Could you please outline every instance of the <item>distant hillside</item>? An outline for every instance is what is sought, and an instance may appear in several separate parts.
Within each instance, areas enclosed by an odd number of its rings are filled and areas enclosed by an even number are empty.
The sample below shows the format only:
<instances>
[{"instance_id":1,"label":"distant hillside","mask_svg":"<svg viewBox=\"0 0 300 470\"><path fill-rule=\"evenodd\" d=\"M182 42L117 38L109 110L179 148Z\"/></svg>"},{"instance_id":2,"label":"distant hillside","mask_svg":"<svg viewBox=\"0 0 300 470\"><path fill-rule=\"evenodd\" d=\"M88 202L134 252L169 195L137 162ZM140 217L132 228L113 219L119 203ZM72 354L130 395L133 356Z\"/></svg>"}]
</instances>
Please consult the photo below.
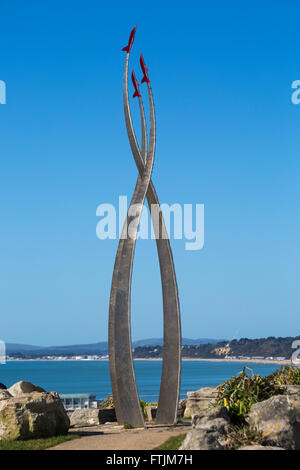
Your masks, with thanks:
<instances>
[{"instance_id":1,"label":"distant hillside","mask_svg":"<svg viewBox=\"0 0 300 470\"><path fill-rule=\"evenodd\" d=\"M32 351L41 349L41 347L40 346L36 346L23 344L10 343L6 343L6 351L8 354L12 352L19 351L24 352L28 351Z\"/></svg>"},{"instance_id":2,"label":"distant hillside","mask_svg":"<svg viewBox=\"0 0 300 470\"><path fill-rule=\"evenodd\" d=\"M186 338L182 338L182 344L185 345L189 345L208 344L206 343L214 344L225 340L207 338L191 339ZM148 339L136 341L133 342L133 346L134 348L138 347L149 346L158 346L156 345L162 346L163 344L163 338L151 338L153 339Z\"/></svg>"},{"instance_id":3,"label":"distant hillside","mask_svg":"<svg viewBox=\"0 0 300 470\"><path fill-rule=\"evenodd\" d=\"M52 346L48 347L27 345L11 343L6 343L6 351L8 355L13 356L30 356L30 357L47 355L60 356L85 355L106 355L108 352L108 342L99 342L99 343L59 346ZM163 342L163 338L151 338L133 342L133 348L142 347L155 346L157 345L162 346ZM207 343L215 344L221 340L204 338L194 339L183 338L183 344L186 345L202 344Z\"/></svg>"},{"instance_id":4,"label":"distant hillside","mask_svg":"<svg viewBox=\"0 0 300 470\"><path fill-rule=\"evenodd\" d=\"M190 344L184 344L182 348L182 356L190 358L224 358L230 356L238 357L240 356L253 357L258 356L266 358L267 357L284 357L289 360L293 351L292 347L291 347L294 340L299 340L300 336L295 337L277 338L273 337L254 339L243 338L239 340L225 341L221 341L214 344L200 344L196 345ZM155 346L146 346L134 348L134 358L152 358L161 357L163 351L161 345Z\"/></svg>"}]
</instances>

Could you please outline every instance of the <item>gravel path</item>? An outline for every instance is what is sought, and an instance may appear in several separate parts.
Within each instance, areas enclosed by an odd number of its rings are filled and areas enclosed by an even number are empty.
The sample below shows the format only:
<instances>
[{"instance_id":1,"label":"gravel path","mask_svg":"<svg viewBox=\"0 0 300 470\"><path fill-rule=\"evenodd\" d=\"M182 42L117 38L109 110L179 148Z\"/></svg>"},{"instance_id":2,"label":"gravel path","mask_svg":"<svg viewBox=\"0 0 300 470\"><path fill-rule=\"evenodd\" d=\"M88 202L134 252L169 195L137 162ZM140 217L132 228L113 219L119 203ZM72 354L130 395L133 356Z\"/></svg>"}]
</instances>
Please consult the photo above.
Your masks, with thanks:
<instances>
[{"instance_id":1,"label":"gravel path","mask_svg":"<svg viewBox=\"0 0 300 470\"><path fill-rule=\"evenodd\" d=\"M160 426L150 425L145 429L138 429L124 430L123 427L112 423L93 427L72 429L69 431L81 434L81 438L63 443L47 450L151 450L166 441L170 437L185 433L190 429L189 423L175 426Z\"/></svg>"}]
</instances>

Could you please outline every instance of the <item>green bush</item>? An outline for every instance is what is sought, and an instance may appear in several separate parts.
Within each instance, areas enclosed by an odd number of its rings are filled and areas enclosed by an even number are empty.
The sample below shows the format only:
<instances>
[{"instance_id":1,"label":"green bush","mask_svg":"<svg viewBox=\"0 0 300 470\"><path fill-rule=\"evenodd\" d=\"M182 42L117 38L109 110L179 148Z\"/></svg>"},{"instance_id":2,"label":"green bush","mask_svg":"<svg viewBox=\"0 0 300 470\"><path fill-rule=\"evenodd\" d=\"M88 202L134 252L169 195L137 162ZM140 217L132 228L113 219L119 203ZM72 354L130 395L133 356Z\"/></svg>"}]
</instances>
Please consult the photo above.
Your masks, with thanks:
<instances>
[{"instance_id":1,"label":"green bush","mask_svg":"<svg viewBox=\"0 0 300 470\"><path fill-rule=\"evenodd\" d=\"M282 366L280 370L281 371L275 371L274 373L269 376L271 381L275 384L278 385L300 385L300 368L299 368L292 366Z\"/></svg>"},{"instance_id":2,"label":"green bush","mask_svg":"<svg viewBox=\"0 0 300 470\"><path fill-rule=\"evenodd\" d=\"M148 418L147 417L146 410L147 405L148 407L148 403L143 400L140 399L140 403L144 419Z\"/></svg>"},{"instance_id":3,"label":"green bush","mask_svg":"<svg viewBox=\"0 0 300 470\"><path fill-rule=\"evenodd\" d=\"M128 423L124 424L123 429L133 429L133 426L130 424L126 424Z\"/></svg>"},{"instance_id":4,"label":"green bush","mask_svg":"<svg viewBox=\"0 0 300 470\"><path fill-rule=\"evenodd\" d=\"M251 371L251 369L244 367L242 371L236 376L231 378L219 386L216 401L213 406L225 406L233 423L237 424L241 424L245 423L245 419L252 405L260 401L266 400L272 396L281 393L272 381L269 376L263 377L252 373L252 376L247 375L246 370L247 369Z\"/></svg>"},{"instance_id":5,"label":"green bush","mask_svg":"<svg viewBox=\"0 0 300 470\"><path fill-rule=\"evenodd\" d=\"M280 388L280 385L300 385L300 369L292 366L282 366L280 370L264 377L252 373L251 369L244 367L242 371L236 376L231 378L219 386L216 400L213 406L225 406L233 424L228 435L227 449L233 450L243 445L255 444L261 444L262 440L262 434L251 429L246 422L246 418L252 405L256 403L270 398L275 395L283 394L285 392L284 388ZM251 370L251 375L246 374L246 369Z\"/></svg>"}]
</instances>

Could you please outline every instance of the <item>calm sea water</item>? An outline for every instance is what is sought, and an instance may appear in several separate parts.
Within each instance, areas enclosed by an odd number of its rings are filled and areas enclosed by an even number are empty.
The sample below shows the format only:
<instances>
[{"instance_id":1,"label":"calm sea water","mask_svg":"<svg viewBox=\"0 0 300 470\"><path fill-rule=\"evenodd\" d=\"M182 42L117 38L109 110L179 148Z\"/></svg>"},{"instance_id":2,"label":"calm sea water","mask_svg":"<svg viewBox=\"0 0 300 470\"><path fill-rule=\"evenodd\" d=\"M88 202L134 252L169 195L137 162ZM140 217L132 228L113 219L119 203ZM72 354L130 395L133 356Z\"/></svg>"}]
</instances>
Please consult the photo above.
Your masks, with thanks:
<instances>
[{"instance_id":1,"label":"calm sea water","mask_svg":"<svg viewBox=\"0 0 300 470\"><path fill-rule=\"evenodd\" d=\"M0 381L8 387L20 380L29 381L49 391L53 390L59 393L95 393L98 399L104 399L111 391L108 361L70 361L52 362L48 361L26 362L9 362L4 365L0 365ZM183 361L182 372L181 398L186 397L186 392L208 386L215 386L241 371L243 367L248 365L238 362L223 363L219 362L199 361ZM139 393L140 397L146 401L158 401L161 371L161 361L135 361L135 368ZM280 367L276 364L251 364L250 366L255 374L267 375Z\"/></svg>"}]
</instances>

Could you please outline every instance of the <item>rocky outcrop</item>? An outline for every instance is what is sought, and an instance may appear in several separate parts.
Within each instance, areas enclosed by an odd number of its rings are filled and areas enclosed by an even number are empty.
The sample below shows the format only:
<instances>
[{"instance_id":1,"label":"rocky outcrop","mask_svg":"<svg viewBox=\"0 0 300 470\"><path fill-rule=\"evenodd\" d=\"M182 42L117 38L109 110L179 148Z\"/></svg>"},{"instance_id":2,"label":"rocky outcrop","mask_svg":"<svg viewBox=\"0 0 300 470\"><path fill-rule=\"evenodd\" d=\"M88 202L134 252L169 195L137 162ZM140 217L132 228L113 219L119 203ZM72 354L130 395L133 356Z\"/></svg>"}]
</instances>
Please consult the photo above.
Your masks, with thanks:
<instances>
[{"instance_id":1,"label":"rocky outcrop","mask_svg":"<svg viewBox=\"0 0 300 470\"><path fill-rule=\"evenodd\" d=\"M92 426L99 425L99 409L77 409L71 413L70 418L70 426L73 427L79 427Z\"/></svg>"},{"instance_id":2,"label":"rocky outcrop","mask_svg":"<svg viewBox=\"0 0 300 470\"><path fill-rule=\"evenodd\" d=\"M4 400L12 397L12 395L7 391L9 390L1 389L0 390L0 400Z\"/></svg>"},{"instance_id":3,"label":"rocky outcrop","mask_svg":"<svg viewBox=\"0 0 300 470\"><path fill-rule=\"evenodd\" d=\"M247 420L251 428L262 433L263 439L262 443L266 445L281 447L287 449L300 450L300 396L296 394L284 396L282 395L274 396L267 400L254 404L251 408Z\"/></svg>"},{"instance_id":4,"label":"rocky outcrop","mask_svg":"<svg viewBox=\"0 0 300 470\"><path fill-rule=\"evenodd\" d=\"M283 393L289 395L300 395L300 385L281 385L280 388Z\"/></svg>"},{"instance_id":5,"label":"rocky outcrop","mask_svg":"<svg viewBox=\"0 0 300 470\"><path fill-rule=\"evenodd\" d=\"M188 418L197 413L209 408L214 401L216 397L217 393L217 388L213 387L206 387L198 390L194 391L187 392L187 396L188 396L184 413L184 418Z\"/></svg>"},{"instance_id":6,"label":"rocky outcrop","mask_svg":"<svg viewBox=\"0 0 300 470\"><path fill-rule=\"evenodd\" d=\"M109 422L113 422L117 420L116 419L115 409L111 408L101 409L78 409L74 411L70 414L70 427L82 427L95 426Z\"/></svg>"},{"instance_id":7,"label":"rocky outcrop","mask_svg":"<svg viewBox=\"0 0 300 470\"><path fill-rule=\"evenodd\" d=\"M23 440L49 437L66 434L69 428L70 422L66 412L60 399L56 392L32 392L9 398L0 400L0 440Z\"/></svg>"},{"instance_id":8,"label":"rocky outcrop","mask_svg":"<svg viewBox=\"0 0 300 470\"><path fill-rule=\"evenodd\" d=\"M23 381L19 381L12 386L8 389L9 393L13 396L17 396L21 395L25 393L40 392L45 392L45 390L44 389L29 382Z\"/></svg>"},{"instance_id":9,"label":"rocky outcrop","mask_svg":"<svg viewBox=\"0 0 300 470\"><path fill-rule=\"evenodd\" d=\"M230 424L230 420L225 407L216 407L206 411L200 412L196 415L193 415L192 422L192 430L188 432L186 437L180 449L181 450L223 450L225 447Z\"/></svg>"},{"instance_id":10,"label":"rocky outcrop","mask_svg":"<svg viewBox=\"0 0 300 470\"><path fill-rule=\"evenodd\" d=\"M0 390L6 390L7 388L4 384L0 382Z\"/></svg>"},{"instance_id":11,"label":"rocky outcrop","mask_svg":"<svg viewBox=\"0 0 300 470\"><path fill-rule=\"evenodd\" d=\"M101 409L106 408L114 408L114 404L112 395L108 395L107 398L101 401L100 406Z\"/></svg>"},{"instance_id":12,"label":"rocky outcrop","mask_svg":"<svg viewBox=\"0 0 300 470\"><path fill-rule=\"evenodd\" d=\"M177 413L177 417L178 419L182 419L184 416L185 411L187 403L187 399L182 399L179 401Z\"/></svg>"},{"instance_id":13,"label":"rocky outcrop","mask_svg":"<svg viewBox=\"0 0 300 470\"><path fill-rule=\"evenodd\" d=\"M145 407L146 417L146 421L154 421L156 417L157 411L157 406L148 405Z\"/></svg>"}]
</instances>

